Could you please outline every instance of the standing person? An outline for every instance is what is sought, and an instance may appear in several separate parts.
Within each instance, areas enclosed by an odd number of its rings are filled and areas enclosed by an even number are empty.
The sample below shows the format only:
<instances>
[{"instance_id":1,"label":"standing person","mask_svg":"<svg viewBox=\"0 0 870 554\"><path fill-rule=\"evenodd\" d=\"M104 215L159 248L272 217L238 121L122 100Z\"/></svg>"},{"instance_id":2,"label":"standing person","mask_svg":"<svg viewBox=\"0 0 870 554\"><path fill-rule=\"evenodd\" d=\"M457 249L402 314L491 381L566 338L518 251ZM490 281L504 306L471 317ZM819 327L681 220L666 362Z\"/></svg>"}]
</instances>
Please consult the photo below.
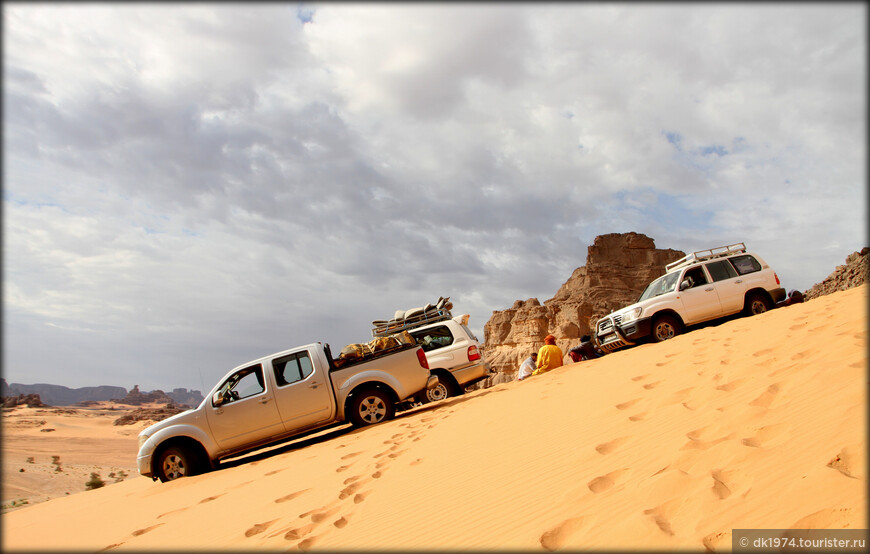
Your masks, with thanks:
<instances>
[{"instance_id":1,"label":"standing person","mask_svg":"<svg viewBox=\"0 0 870 554\"><path fill-rule=\"evenodd\" d=\"M561 366L562 362L563 354L560 348L555 343L556 339L554 335L549 335L544 340L545 344L539 350L536 364L537 368L532 375L538 375L544 373Z\"/></svg>"},{"instance_id":2,"label":"standing person","mask_svg":"<svg viewBox=\"0 0 870 554\"><path fill-rule=\"evenodd\" d=\"M524 360L519 369L518 373L517 380L522 380L531 375L536 368L537 352L532 352L530 356Z\"/></svg>"}]
</instances>

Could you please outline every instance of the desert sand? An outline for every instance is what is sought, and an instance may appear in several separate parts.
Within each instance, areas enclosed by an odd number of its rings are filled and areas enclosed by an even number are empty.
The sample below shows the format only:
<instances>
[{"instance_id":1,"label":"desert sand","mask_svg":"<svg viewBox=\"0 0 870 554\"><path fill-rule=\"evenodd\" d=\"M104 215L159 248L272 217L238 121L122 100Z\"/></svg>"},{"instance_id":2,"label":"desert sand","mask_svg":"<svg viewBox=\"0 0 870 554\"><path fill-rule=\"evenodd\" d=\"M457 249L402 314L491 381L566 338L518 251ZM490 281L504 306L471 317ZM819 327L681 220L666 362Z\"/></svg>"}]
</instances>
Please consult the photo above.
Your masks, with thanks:
<instances>
[{"instance_id":1,"label":"desert sand","mask_svg":"<svg viewBox=\"0 0 870 554\"><path fill-rule=\"evenodd\" d=\"M459 550L656 549L731 550L731 529L866 529L867 285L800 304L694 331L658 345L646 345L561 368L522 382L507 383L398 414L394 420L360 430L339 429L230 464L217 471L164 484L141 477L20 508L2 515L4 550L333 550L416 549ZM110 465L136 458L134 442L118 444Z\"/></svg>"}]
</instances>

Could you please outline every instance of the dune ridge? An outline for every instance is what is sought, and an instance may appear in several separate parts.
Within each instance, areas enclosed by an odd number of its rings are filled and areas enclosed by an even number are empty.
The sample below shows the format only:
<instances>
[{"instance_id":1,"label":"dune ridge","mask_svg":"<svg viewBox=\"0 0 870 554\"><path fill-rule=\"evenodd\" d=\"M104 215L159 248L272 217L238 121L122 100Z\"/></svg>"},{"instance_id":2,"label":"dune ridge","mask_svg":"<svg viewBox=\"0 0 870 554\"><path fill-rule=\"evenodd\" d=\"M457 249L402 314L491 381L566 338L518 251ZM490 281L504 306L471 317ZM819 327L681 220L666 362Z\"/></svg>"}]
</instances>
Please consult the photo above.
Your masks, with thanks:
<instances>
[{"instance_id":1,"label":"dune ridge","mask_svg":"<svg viewBox=\"0 0 870 554\"><path fill-rule=\"evenodd\" d=\"M430 549L441 550L682 549L731 550L731 529L787 528L867 529L866 490L867 284L805 303L695 331L658 345L645 345L594 360L566 366L522 382L507 383L400 414L393 421L360 431L333 431L298 448L283 448L219 471L160 485L142 477L3 514L3 550L319 550Z\"/></svg>"}]
</instances>

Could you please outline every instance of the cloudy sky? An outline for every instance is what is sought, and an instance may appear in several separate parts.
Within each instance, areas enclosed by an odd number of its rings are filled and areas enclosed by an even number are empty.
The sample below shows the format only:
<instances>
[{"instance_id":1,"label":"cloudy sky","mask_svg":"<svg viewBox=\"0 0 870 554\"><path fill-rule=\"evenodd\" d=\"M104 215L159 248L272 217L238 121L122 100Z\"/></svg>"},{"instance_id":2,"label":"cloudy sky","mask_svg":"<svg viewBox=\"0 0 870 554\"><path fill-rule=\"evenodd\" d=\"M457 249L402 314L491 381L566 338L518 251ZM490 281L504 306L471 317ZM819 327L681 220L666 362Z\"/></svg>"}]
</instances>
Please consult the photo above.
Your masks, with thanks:
<instances>
[{"instance_id":1,"label":"cloudy sky","mask_svg":"<svg viewBox=\"0 0 870 554\"><path fill-rule=\"evenodd\" d=\"M370 321L449 295L481 340L488 317L521 298L550 299L575 268L585 264L587 248L599 234L636 231L654 238L658 247L689 251L744 241L775 268L787 289L805 290L831 273L848 255L866 245L867 7L862 3L832 4L384 4L153 4L3 3L3 376L8 382L207 389L230 368L257 357L308 342L327 341L334 349L370 339Z\"/></svg>"}]
</instances>

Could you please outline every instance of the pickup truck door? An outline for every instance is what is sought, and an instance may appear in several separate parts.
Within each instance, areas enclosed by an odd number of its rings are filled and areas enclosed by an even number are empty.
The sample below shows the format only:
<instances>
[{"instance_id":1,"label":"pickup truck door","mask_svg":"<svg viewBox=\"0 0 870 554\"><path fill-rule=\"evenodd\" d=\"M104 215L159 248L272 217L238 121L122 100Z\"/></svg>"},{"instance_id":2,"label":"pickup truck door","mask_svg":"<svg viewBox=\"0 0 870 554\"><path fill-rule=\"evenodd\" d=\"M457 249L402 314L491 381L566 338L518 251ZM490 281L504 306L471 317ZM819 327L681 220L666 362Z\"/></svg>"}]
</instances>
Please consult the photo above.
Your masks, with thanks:
<instances>
[{"instance_id":1,"label":"pickup truck door","mask_svg":"<svg viewBox=\"0 0 870 554\"><path fill-rule=\"evenodd\" d=\"M262 364L256 364L235 372L221 384L218 393L223 399L219 405L215 405L214 398L207 399L207 419L213 435L221 448L227 450L264 440L284 432L284 428L274 398L271 384L264 379Z\"/></svg>"},{"instance_id":2,"label":"pickup truck door","mask_svg":"<svg viewBox=\"0 0 870 554\"><path fill-rule=\"evenodd\" d=\"M271 363L276 385L275 392L276 404L286 431L291 432L303 429L326 421L333 417L334 409L334 395L329 381L328 367L323 367L323 361L307 350L296 352L273 359Z\"/></svg>"}]
</instances>

